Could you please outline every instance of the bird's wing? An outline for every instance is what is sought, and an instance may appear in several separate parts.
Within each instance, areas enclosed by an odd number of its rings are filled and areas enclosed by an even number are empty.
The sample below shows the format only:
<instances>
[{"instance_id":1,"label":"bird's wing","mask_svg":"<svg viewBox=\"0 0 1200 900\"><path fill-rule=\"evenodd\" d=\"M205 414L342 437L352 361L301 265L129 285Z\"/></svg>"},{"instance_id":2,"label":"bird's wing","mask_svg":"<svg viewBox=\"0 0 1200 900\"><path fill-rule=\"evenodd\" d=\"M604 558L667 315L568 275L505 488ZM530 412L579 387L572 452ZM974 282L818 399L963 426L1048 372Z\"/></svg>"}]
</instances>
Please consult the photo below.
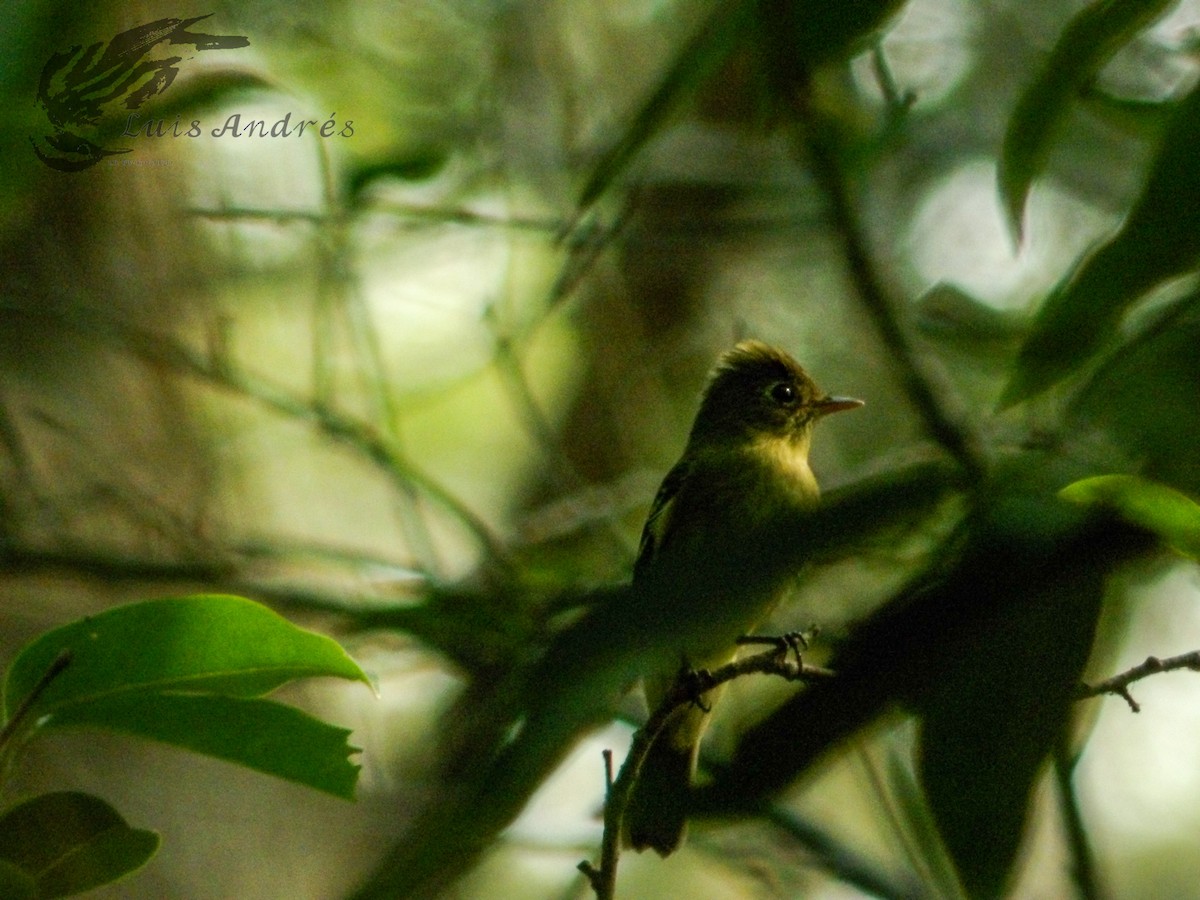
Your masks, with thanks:
<instances>
[{"instance_id":1,"label":"bird's wing","mask_svg":"<svg viewBox=\"0 0 1200 900\"><path fill-rule=\"evenodd\" d=\"M672 513L677 498L692 469L692 465L685 460L680 460L666 475L656 495L642 532L638 554L634 567L634 582L644 576L646 571L661 548L670 528Z\"/></svg>"}]
</instances>

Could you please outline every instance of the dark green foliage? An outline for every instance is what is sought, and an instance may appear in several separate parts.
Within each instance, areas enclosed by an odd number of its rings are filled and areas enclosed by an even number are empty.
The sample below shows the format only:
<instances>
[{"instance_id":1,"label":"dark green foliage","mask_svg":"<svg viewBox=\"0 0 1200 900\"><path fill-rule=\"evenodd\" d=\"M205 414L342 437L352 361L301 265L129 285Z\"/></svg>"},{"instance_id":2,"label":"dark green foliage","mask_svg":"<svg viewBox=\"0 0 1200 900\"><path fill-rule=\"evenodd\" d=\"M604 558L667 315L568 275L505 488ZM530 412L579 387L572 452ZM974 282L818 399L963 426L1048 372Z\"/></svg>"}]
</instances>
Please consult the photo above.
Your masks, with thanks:
<instances>
[{"instance_id":1,"label":"dark green foliage","mask_svg":"<svg viewBox=\"0 0 1200 900\"><path fill-rule=\"evenodd\" d=\"M11 808L0 816L0 896L7 898L53 898L78 894L125 876L144 865L157 850L159 839L154 833L129 827L117 812L102 800L82 793L64 792L41 795Z\"/></svg>"}]
</instances>

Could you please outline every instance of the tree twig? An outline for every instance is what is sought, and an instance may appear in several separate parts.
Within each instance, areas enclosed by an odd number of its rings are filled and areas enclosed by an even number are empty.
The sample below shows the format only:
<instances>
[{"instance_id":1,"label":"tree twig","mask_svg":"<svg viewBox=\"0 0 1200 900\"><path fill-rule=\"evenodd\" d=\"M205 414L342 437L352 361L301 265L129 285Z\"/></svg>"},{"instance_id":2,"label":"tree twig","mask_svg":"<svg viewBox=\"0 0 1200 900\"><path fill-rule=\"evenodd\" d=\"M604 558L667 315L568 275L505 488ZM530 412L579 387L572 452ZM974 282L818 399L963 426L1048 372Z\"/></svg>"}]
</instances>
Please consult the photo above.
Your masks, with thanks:
<instances>
[{"instance_id":1,"label":"tree twig","mask_svg":"<svg viewBox=\"0 0 1200 900\"><path fill-rule=\"evenodd\" d=\"M577 868L586 876L598 900L613 900L624 819L633 785L650 748L671 717L680 707L699 702L704 694L733 679L752 674L771 674L790 680L808 681L832 678L835 674L828 669L803 663L794 652L792 643L782 643L771 649L736 660L710 672L682 672L644 725L635 732L630 749L614 781L611 770L611 751L605 751L607 785L600 866L596 867L589 861L582 861Z\"/></svg>"},{"instance_id":2,"label":"tree twig","mask_svg":"<svg viewBox=\"0 0 1200 900\"><path fill-rule=\"evenodd\" d=\"M1083 684L1076 690L1076 699L1085 699L1107 694L1112 694L1122 697L1134 713L1140 712L1140 706L1134 699L1129 690L1129 685L1151 675L1169 671L1186 670L1200 672L1200 650L1163 659L1151 655L1142 663L1094 685Z\"/></svg>"},{"instance_id":3,"label":"tree twig","mask_svg":"<svg viewBox=\"0 0 1200 900\"><path fill-rule=\"evenodd\" d=\"M1067 842L1071 852L1071 872L1080 900L1098 900L1103 896L1099 886L1094 854L1080 808L1073 781L1073 777L1079 756L1068 745L1068 738L1063 734L1054 749L1053 769L1061 800Z\"/></svg>"},{"instance_id":4,"label":"tree twig","mask_svg":"<svg viewBox=\"0 0 1200 900\"><path fill-rule=\"evenodd\" d=\"M973 478L981 475L986 464L978 440L961 417L950 413L898 319L892 301L872 258L865 232L855 207L830 124L809 103L806 84L793 91L792 106L814 178L826 197L831 227L842 243L848 272L863 307L872 321L897 370L900 382L924 423L926 430Z\"/></svg>"},{"instance_id":5,"label":"tree twig","mask_svg":"<svg viewBox=\"0 0 1200 900\"><path fill-rule=\"evenodd\" d=\"M63 649L51 662L45 671L23 699L0 731L0 752L13 737L36 702L45 691L66 669L72 663L73 655L69 649Z\"/></svg>"}]
</instances>

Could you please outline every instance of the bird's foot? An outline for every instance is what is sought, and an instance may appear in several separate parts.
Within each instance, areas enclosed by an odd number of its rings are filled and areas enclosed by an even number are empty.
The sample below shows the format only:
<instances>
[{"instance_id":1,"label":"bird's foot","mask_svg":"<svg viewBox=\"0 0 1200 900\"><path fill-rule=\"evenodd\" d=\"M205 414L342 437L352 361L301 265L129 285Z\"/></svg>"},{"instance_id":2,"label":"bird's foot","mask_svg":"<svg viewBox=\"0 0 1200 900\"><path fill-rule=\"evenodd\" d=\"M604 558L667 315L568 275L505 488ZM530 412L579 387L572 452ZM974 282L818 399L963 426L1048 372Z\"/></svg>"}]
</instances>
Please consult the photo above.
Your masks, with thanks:
<instances>
[{"instance_id":1,"label":"bird's foot","mask_svg":"<svg viewBox=\"0 0 1200 900\"><path fill-rule=\"evenodd\" d=\"M815 637L818 632L817 626L812 626L806 631L794 631L776 636L763 636L743 635L736 640L739 645L762 645L773 646L783 662L789 653L793 655L798 669L803 669L802 652L808 649L810 637Z\"/></svg>"},{"instance_id":2,"label":"bird's foot","mask_svg":"<svg viewBox=\"0 0 1200 900\"><path fill-rule=\"evenodd\" d=\"M711 705L704 700L704 695L716 685L711 672L707 669L693 669L685 664L678 672L673 689L680 702L690 704L695 706L705 713L711 712Z\"/></svg>"}]
</instances>

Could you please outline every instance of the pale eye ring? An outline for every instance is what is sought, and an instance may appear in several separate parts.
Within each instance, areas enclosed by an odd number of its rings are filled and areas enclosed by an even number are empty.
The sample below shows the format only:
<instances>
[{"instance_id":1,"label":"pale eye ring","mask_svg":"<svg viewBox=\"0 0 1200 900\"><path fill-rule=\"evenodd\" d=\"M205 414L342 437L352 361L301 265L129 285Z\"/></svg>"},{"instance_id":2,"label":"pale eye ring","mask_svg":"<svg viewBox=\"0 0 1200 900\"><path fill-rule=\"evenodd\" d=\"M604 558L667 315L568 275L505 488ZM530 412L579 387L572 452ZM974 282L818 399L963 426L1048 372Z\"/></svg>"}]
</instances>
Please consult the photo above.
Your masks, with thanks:
<instances>
[{"instance_id":1,"label":"pale eye ring","mask_svg":"<svg viewBox=\"0 0 1200 900\"><path fill-rule=\"evenodd\" d=\"M794 385L788 382L779 382L770 387L768 393L772 400L782 406L789 407L795 405L799 399L797 390Z\"/></svg>"}]
</instances>

